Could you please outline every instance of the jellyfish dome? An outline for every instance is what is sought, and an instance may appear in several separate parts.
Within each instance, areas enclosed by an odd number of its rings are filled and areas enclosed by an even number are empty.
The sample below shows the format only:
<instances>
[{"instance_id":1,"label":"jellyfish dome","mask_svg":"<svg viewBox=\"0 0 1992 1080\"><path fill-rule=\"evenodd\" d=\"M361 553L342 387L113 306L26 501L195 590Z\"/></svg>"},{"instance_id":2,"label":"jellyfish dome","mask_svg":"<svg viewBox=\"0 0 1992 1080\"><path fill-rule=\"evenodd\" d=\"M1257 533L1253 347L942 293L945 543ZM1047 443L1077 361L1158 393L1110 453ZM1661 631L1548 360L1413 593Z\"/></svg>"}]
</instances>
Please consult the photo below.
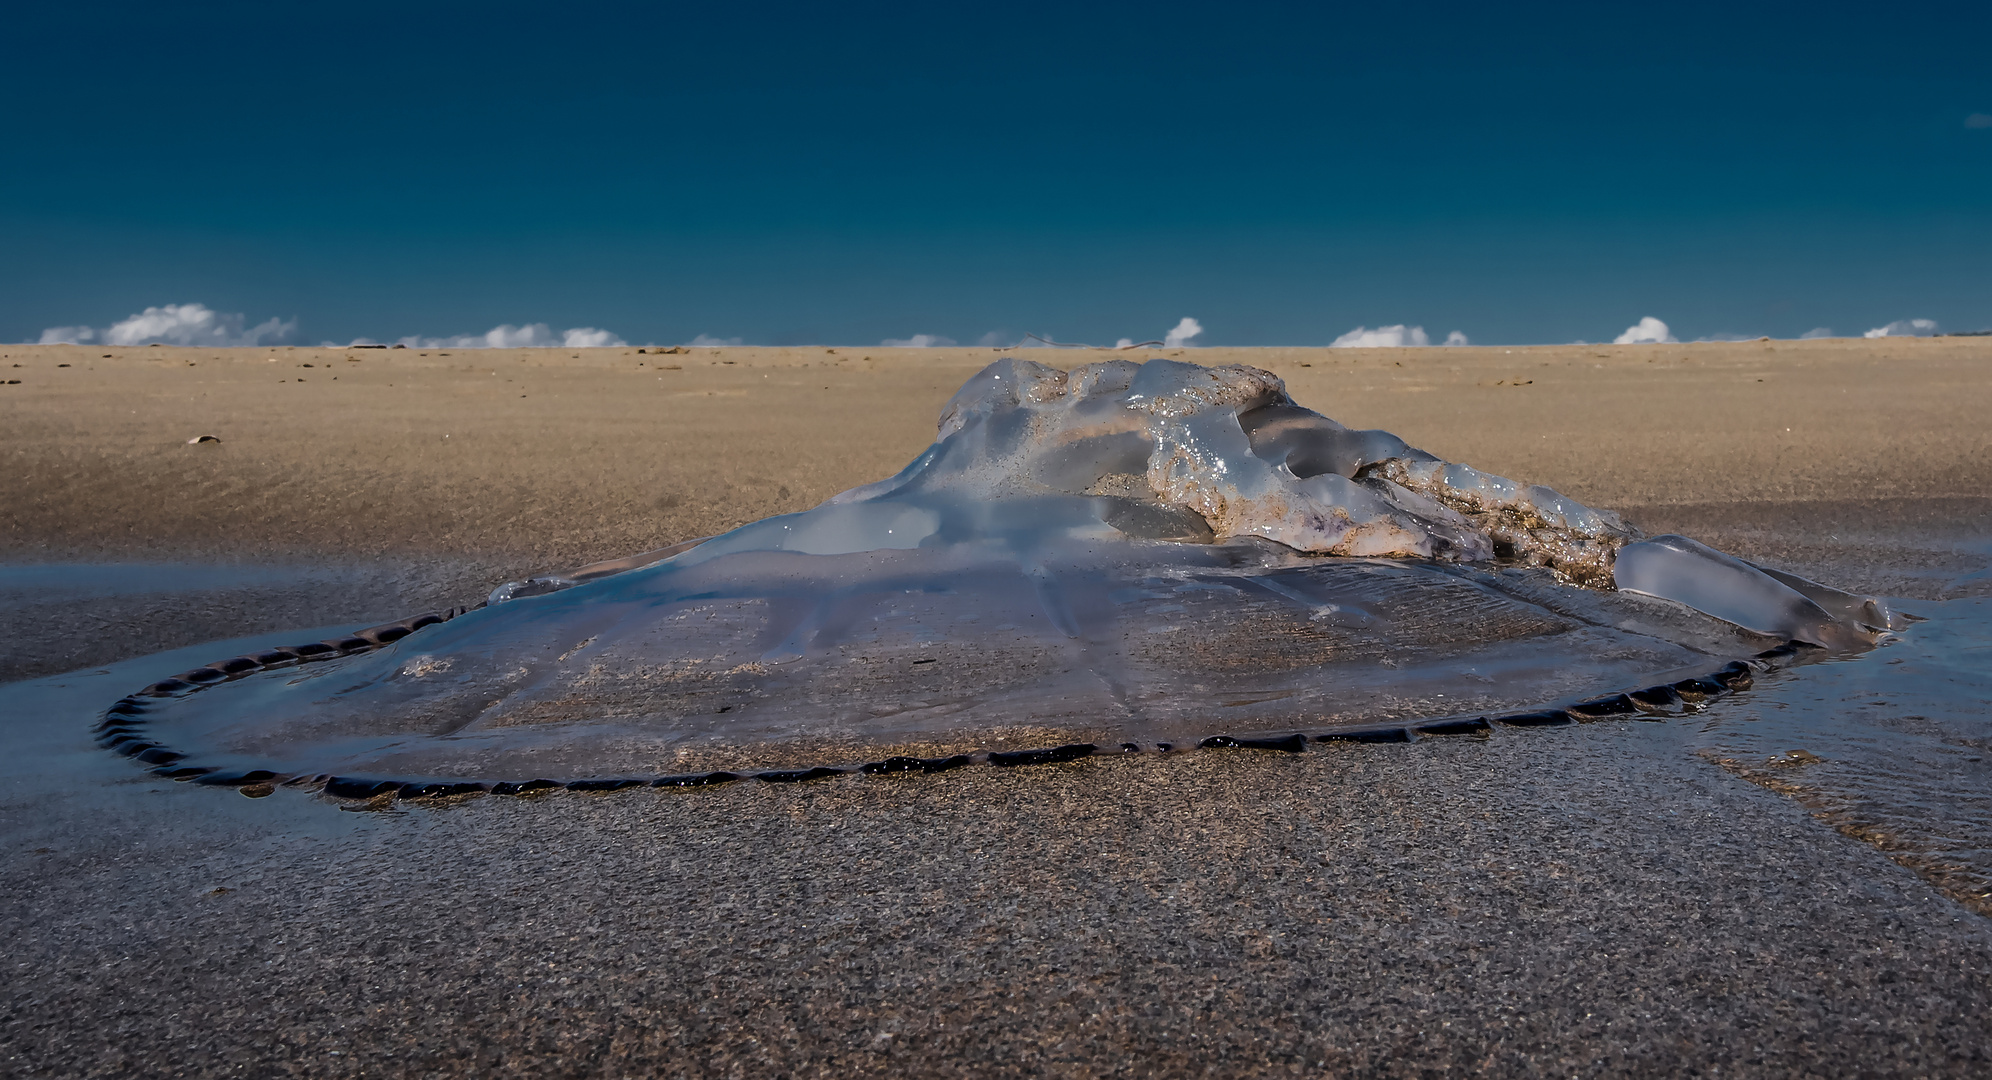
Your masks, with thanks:
<instances>
[{"instance_id":1,"label":"jellyfish dome","mask_svg":"<svg viewBox=\"0 0 1992 1080\"><path fill-rule=\"evenodd\" d=\"M1611 512L1430 455L1383 431L1349 429L1294 402L1277 376L1251 367L1116 361L1067 370L1009 358L978 372L941 409L936 441L895 476L701 542L501 587L476 608L418 616L346 638L224 660L142 690L109 709L100 739L166 775L208 783L314 782L339 795L703 783L746 775L795 780L859 767L870 772L1059 760L1095 752L1157 751L1200 745L1299 748L1312 738L1392 739L1678 710L1746 683L1751 669L1800 647L1863 648L1890 625L1880 603L1752 565L1679 536L1644 538Z\"/></svg>"}]
</instances>

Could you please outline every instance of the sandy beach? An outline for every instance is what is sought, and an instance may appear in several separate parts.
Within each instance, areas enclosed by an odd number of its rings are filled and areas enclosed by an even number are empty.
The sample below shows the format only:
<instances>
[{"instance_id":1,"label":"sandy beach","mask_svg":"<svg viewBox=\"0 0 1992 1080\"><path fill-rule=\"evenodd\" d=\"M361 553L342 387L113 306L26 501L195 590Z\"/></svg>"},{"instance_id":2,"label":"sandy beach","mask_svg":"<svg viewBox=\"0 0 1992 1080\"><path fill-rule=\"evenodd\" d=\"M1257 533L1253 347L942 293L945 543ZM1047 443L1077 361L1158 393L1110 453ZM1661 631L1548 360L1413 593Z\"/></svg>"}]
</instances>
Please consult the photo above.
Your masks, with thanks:
<instances>
[{"instance_id":1,"label":"sandy beach","mask_svg":"<svg viewBox=\"0 0 1992 1080\"><path fill-rule=\"evenodd\" d=\"M1874 784L1769 780L1765 762L1800 746L1752 743L1742 711L1695 723L1608 725L1281 755L1212 753L694 791L476 799L360 812L296 791L261 799L160 781L89 744L90 712L149 680L311 628L360 625L477 599L497 583L710 535L892 473L930 443L939 406L994 350L851 348L500 350L0 346L0 681L9 680L0 828L14 867L0 889L12 973L0 1033L0 1069L12 1075L788 1075L866 1072L1057 1075L1799 1072L1975 1075L1992 1065L1992 901L1922 842L1937 816L1883 827L1854 806ZM1921 603L1932 618L1992 593L1992 337L1511 348L1142 350L1276 371L1299 402L1355 427L1384 428L1433 453L1615 509L1649 533L1675 531L1832 584ZM1992 792L1982 756L1946 758L1942 792ZM1105 351L1022 351L1063 367L1113 357Z\"/></svg>"}]
</instances>

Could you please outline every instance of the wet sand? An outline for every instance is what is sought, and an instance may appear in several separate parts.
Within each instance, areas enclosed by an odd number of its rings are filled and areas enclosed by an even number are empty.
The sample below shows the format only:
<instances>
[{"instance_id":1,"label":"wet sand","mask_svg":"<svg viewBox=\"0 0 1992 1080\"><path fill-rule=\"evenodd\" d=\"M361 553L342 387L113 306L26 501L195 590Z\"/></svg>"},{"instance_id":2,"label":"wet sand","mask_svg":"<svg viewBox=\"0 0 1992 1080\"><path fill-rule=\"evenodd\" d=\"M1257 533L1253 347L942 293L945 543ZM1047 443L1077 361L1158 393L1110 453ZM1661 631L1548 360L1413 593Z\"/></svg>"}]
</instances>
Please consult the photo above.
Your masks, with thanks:
<instances>
[{"instance_id":1,"label":"wet sand","mask_svg":"<svg viewBox=\"0 0 1992 1080\"><path fill-rule=\"evenodd\" d=\"M19 678L0 714L0 835L15 869L0 886L11 968L0 1065L15 1075L314 1074L1106 1073L1769 1072L1981 1073L1992 1055L1992 925L1956 887L1736 758L1793 750L1732 739L1718 752L1695 724L1628 724L1283 754L1205 753L915 777L460 802L358 813L291 791L263 799L157 781L88 744L89 711L152 679L234 651L200 644L228 636L287 643L296 627L372 621L475 598L497 582L702 536L893 472L928 442L939 405L990 350L789 349L516 351L106 349L0 346L0 446L0 536L18 573L0 577L0 670ZM1268 366L1307 404L1354 426L1384 427L1433 452L1621 510L1647 531L1678 530L1839 584L1925 600L1992 595L1991 340L1895 340L1449 350L1194 350L1191 359ZM189 569L87 590L62 565L169 563L238 571L231 588ZM1104 353L1028 353L1069 365Z\"/></svg>"}]
</instances>

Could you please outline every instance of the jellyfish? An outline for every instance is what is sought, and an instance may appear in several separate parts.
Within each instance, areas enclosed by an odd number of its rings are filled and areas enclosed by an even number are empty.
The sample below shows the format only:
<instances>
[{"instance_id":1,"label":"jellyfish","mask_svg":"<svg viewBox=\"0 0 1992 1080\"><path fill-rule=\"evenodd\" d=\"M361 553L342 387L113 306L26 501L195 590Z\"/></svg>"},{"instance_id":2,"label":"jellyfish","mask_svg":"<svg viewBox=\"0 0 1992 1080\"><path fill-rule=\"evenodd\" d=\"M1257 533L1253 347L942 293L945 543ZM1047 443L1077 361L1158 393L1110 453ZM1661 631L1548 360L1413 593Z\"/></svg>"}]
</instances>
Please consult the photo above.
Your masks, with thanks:
<instances>
[{"instance_id":1,"label":"jellyfish","mask_svg":"<svg viewBox=\"0 0 1992 1080\"><path fill-rule=\"evenodd\" d=\"M1060 762L1097 753L1172 752L1200 747L1298 750L1317 740L1394 741L1679 712L1748 685L1754 672L1816 652L1865 649L1896 622L1884 604L1729 556L1682 536L1645 537L1610 511L1430 455L1385 431L1350 429L1293 401L1277 375L1250 367L1117 360L1065 370L1007 357L976 373L941 409L935 442L895 475L718 536L498 588L476 606L420 615L341 638L226 659L150 686L110 706L97 730L101 743L165 776L211 785L310 785L344 798L663 786Z\"/></svg>"}]
</instances>

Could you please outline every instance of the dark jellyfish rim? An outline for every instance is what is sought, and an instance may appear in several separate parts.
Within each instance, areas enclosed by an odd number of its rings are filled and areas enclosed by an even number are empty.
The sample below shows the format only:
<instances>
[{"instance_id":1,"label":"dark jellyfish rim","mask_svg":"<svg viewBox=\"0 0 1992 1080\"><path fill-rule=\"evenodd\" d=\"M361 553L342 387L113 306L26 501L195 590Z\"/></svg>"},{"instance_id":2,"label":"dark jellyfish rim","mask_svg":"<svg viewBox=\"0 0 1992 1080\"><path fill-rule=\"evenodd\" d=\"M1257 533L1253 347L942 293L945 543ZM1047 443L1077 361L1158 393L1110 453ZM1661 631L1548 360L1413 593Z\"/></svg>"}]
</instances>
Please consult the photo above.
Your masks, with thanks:
<instances>
[{"instance_id":1,"label":"dark jellyfish rim","mask_svg":"<svg viewBox=\"0 0 1992 1080\"><path fill-rule=\"evenodd\" d=\"M1181 752L1182 744L1122 742L1105 748L1089 742L1011 751L977 751L933 758L897 756L863 764L668 775L490 781L288 774L262 769L225 768L189 763L186 754L146 737L146 716L152 700L182 697L266 670L345 657L378 649L487 605L482 603L416 615L337 638L228 658L156 682L110 705L93 729L98 746L151 767L147 771L162 778L201 785L267 791L273 785L314 789L325 796L349 801L442 799L477 794L531 796L557 790L602 794L637 788L659 789L705 787L750 780L785 786L835 777L941 773L977 764L1005 769L1068 763L1094 756ZM1743 660L1732 660L1710 672L1642 688L1507 713L1445 716L1390 723L1339 726L1318 732L1216 734L1195 742L1197 749L1271 751L1282 754L1304 753L1314 743L1394 744L1490 737L1497 728L1563 727L1609 719L1655 720L1698 711L1708 700L1751 689L1756 674L1792 666L1822 648L1793 640Z\"/></svg>"}]
</instances>

